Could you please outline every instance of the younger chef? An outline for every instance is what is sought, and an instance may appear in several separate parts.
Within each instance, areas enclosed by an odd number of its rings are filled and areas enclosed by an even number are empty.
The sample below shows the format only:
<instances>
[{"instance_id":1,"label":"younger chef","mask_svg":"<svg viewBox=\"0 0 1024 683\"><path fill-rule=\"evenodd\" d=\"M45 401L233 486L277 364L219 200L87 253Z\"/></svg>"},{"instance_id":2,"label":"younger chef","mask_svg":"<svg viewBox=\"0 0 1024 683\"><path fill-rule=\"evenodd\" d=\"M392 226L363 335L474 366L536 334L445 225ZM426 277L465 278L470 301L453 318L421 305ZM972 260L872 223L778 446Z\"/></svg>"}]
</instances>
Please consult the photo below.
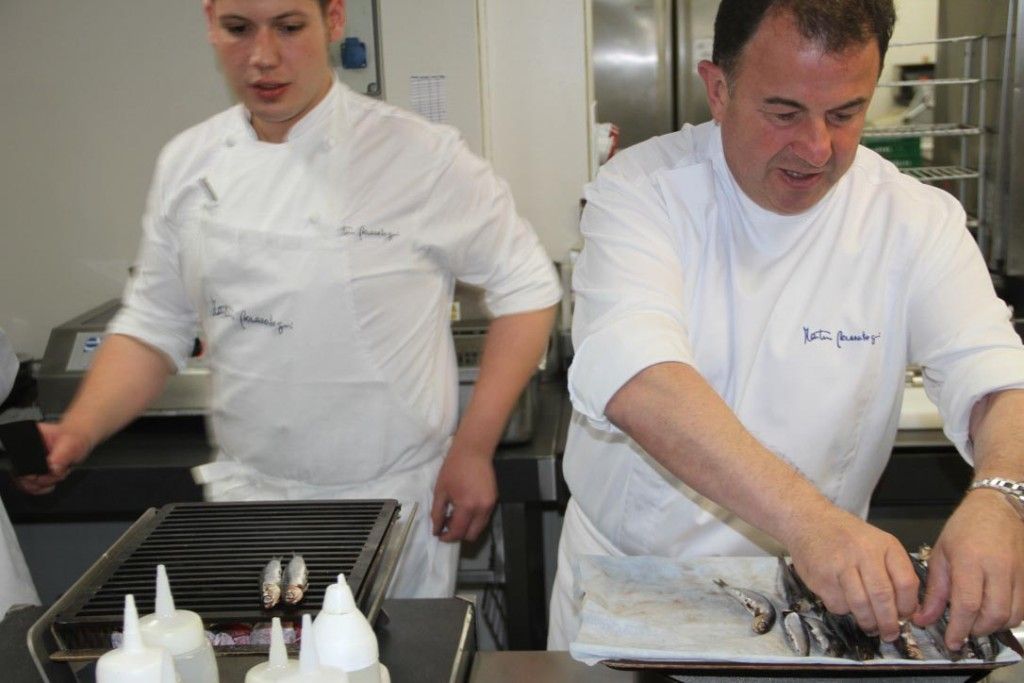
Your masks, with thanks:
<instances>
[{"instance_id":1,"label":"younger chef","mask_svg":"<svg viewBox=\"0 0 1024 683\"><path fill-rule=\"evenodd\" d=\"M470 153L455 131L350 91L332 76L327 45L343 37L344 0L205 0L209 39L239 104L180 134L161 152L148 202L137 272L76 399L58 424L44 426L52 474L23 482L31 490L45 493L100 442L132 420L159 394L167 376L185 365L197 325L201 330L212 376L211 422L218 451L215 462L197 469L208 498L215 501L397 497L405 509L418 502L420 512L391 591L398 597L439 597L453 594L460 539L474 539L485 527L497 495L492 456L511 410L543 354L560 289L551 264L530 226L516 214L510 193L485 162ZM473 397L457 426L457 368L450 328L450 310L455 279L483 288L492 320Z\"/></svg>"},{"instance_id":2,"label":"younger chef","mask_svg":"<svg viewBox=\"0 0 1024 683\"><path fill-rule=\"evenodd\" d=\"M1024 480L1024 350L953 196L901 174L893 165L858 143L896 15L891 0L722 0L716 20L712 60L699 63L714 120L642 143L617 155L588 188L582 227L585 244L575 270L574 362L568 378L574 409L563 469L572 495L566 515L551 606L550 648L565 649L578 630L578 606L572 595L571 565L580 555L739 556L789 551L800 575L834 613L852 613L864 629L895 640L901 617L931 624L951 602L946 644L958 650L968 633L985 634L1020 623L1024 614L1024 524L1007 481ZM927 392L943 414L946 434L975 469L976 480L934 544L926 598L918 605L917 579L898 539L865 523L870 496L888 461L896 433L906 365L922 365Z\"/></svg>"}]
</instances>

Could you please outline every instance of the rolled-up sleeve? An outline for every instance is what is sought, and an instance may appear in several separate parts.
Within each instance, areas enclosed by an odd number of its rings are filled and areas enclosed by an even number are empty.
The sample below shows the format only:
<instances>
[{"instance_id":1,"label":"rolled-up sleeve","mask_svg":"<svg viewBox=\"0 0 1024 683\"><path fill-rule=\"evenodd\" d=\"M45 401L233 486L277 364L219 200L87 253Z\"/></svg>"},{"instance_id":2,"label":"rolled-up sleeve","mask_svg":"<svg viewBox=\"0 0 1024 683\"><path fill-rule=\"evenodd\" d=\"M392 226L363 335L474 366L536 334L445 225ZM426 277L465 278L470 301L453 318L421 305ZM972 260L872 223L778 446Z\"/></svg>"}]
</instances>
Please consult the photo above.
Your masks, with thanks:
<instances>
[{"instance_id":1,"label":"rolled-up sleeve","mask_svg":"<svg viewBox=\"0 0 1024 683\"><path fill-rule=\"evenodd\" d=\"M430 226L429 241L444 264L459 280L484 289L484 303L494 317L548 308L560 301L562 292L553 264L529 223L518 214L508 185L496 176L488 163L471 153L459 140L454 145L451 157L441 170L424 209L422 224Z\"/></svg>"},{"instance_id":2,"label":"rolled-up sleeve","mask_svg":"<svg viewBox=\"0 0 1024 683\"><path fill-rule=\"evenodd\" d=\"M191 354L198 325L197 315L187 295L187 290L181 274L179 246L176 226L165 209L162 175L163 160L162 156L149 193L143 220L143 235L136 262L123 294L122 308L108 326L107 333L131 336L163 352L180 371Z\"/></svg>"},{"instance_id":3,"label":"rolled-up sleeve","mask_svg":"<svg viewBox=\"0 0 1024 683\"><path fill-rule=\"evenodd\" d=\"M569 392L574 408L601 429L615 430L604 414L607 403L620 388L643 369L662 362L694 363L688 332L681 240L667 213L656 184L645 176L634 180L606 169L586 190L587 205L580 225L585 244L574 269L573 284L575 303L573 326L574 359L569 371Z\"/></svg>"},{"instance_id":4,"label":"rolled-up sleeve","mask_svg":"<svg viewBox=\"0 0 1024 683\"><path fill-rule=\"evenodd\" d=\"M942 413L945 434L969 462L974 462L969 430L970 415L976 402L990 393L1013 388L1024 388L1024 347L1010 322L1010 310L995 294L990 276L976 244L964 227L964 214L957 205L947 212L931 234L920 258L916 260L917 271L912 275L909 296L908 323L911 361L923 367L926 392Z\"/></svg>"}]
</instances>

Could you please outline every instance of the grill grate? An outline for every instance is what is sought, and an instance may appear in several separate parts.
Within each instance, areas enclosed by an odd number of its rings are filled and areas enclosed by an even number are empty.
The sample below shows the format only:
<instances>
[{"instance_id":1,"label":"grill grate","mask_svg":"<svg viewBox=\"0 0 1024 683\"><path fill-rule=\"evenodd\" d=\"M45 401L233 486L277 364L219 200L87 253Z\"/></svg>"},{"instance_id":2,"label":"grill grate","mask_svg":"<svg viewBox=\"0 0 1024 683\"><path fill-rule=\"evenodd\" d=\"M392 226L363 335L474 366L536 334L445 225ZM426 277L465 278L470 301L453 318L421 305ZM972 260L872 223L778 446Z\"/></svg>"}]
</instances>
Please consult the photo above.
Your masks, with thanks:
<instances>
[{"instance_id":1,"label":"grill grate","mask_svg":"<svg viewBox=\"0 0 1024 683\"><path fill-rule=\"evenodd\" d=\"M134 594L140 616L154 610L156 564L165 564L177 609L194 610L213 631L227 624L255 624L279 616L284 621L298 621L302 613L319 611L327 586L343 571L360 605L372 586L385 537L399 510L394 500L353 501L355 500L241 503L184 503L165 506L137 533L124 535L107 553L107 562L93 581L79 590L53 621L54 635L66 650L110 648L110 634L120 630L125 594ZM303 555L309 574L309 588L303 601L295 607L282 603L270 610L261 609L260 582L263 568L272 557L280 557L285 568L293 553Z\"/></svg>"}]
</instances>

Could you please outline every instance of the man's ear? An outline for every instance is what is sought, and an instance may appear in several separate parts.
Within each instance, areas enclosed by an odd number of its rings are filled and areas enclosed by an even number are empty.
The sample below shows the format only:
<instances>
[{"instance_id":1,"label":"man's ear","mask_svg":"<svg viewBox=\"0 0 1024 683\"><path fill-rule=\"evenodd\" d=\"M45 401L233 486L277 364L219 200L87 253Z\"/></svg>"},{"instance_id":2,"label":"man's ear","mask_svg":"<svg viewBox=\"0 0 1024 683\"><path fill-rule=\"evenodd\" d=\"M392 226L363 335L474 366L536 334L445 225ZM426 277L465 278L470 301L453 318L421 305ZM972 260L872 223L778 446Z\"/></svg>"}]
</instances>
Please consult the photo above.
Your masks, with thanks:
<instances>
[{"instance_id":1,"label":"man's ear","mask_svg":"<svg viewBox=\"0 0 1024 683\"><path fill-rule=\"evenodd\" d=\"M713 118L720 122L724 116L730 97L727 79L724 72L719 66L708 60L701 60L698 65L698 72L705 85L709 106Z\"/></svg>"},{"instance_id":2,"label":"man's ear","mask_svg":"<svg viewBox=\"0 0 1024 683\"><path fill-rule=\"evenodd\" d=\"M345 5L344 0L331 0L328 4L326 10L326 16L330 42L337 42L341 40L344 35L345 18Z\"/></svg>"},{"instance_id":3,"label":"man's ear","mask_svg":"<svg viewBox=\"0 0 1024 683\"><path fill-rule=\"evenodd\" d=\"M215 18L212 0L203 0L203 11L207 20L207 38L210 43L214 43L214 38Z\"/></svg>"}]
</instances>

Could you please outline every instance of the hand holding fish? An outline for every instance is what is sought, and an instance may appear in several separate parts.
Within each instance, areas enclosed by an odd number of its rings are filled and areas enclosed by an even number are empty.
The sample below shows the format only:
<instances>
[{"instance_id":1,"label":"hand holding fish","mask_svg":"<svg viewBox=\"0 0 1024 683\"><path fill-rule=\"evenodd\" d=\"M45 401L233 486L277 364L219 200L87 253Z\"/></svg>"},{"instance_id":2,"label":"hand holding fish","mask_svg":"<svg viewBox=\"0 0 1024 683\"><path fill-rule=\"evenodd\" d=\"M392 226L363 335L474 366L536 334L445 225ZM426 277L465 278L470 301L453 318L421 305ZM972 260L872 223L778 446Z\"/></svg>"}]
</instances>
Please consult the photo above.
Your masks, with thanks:
<instances>
[{"instance_id":1,"label":"hand holding fish","mask_svg":"<svg viewBox=\"0 0 1024 683\"><path fill-rule=\"evenodd\" d=\"M900 635L900 619L909 618L918 607L918 580L904 548L895 537L834 506L829 506L810 517L792 537L785 539L795 567L810 589L820 597L829 611L839 615L851 613L864 632L878 634L884 641L892 642Z\"/></svg>"},{"instance_id":2,"label":"hand holding fish","mask_svg":"<svg viewBox=\"0 0 1024 683\"><path fill-rule=\"evenodd\" d=\"M969 634L979 636L1018 625L1024 618L1024 523L999 491L980 489L968 494L946 524L931 554L925 600L913 619L919 626L930 625L940 618L949 604L949 620L945 633L946 646L951 650L958 651Z\"/></svg>"}]
</instances>

